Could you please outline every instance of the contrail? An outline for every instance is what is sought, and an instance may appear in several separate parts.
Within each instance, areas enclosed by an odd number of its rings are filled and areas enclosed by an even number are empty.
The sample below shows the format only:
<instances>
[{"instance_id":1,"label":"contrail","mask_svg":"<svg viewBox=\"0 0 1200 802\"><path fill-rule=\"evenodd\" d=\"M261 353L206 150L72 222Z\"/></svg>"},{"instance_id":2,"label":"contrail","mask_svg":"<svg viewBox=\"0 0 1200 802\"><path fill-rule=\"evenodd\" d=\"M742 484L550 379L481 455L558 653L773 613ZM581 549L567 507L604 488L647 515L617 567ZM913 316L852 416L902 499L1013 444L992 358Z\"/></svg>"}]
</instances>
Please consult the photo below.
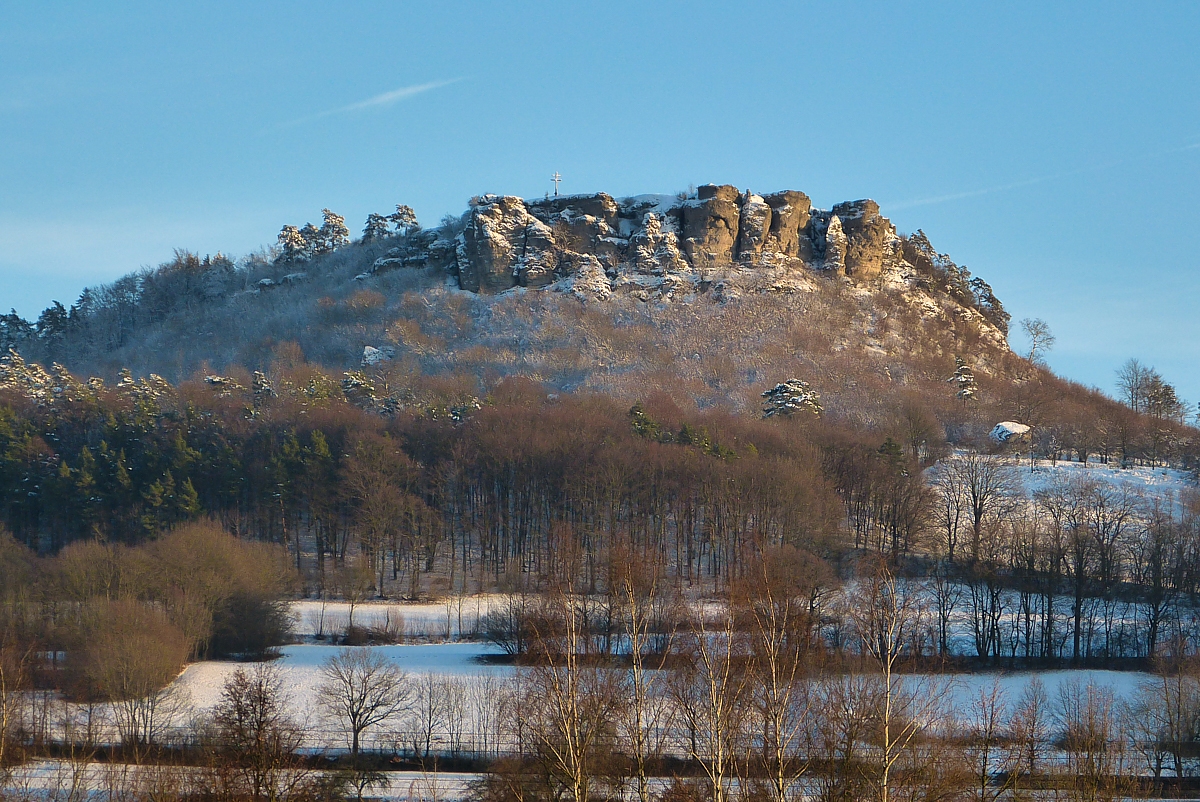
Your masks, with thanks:
<instances>
[{"instance_id":1,"label":"contrail","mask_svg":"<svg viewBox=\"0 0 1200 802\"><path fill-rule=\"evenodd\" d=\"M986 195L1091 172L1100 171L1132 162L1143 161L1192 150L1200 149L1200 142L1136 157L1132 157L1040 176L986 188L919 199L886 205L889 210L900 210Z\"/></svg>"},{"instance_id":2,"label":"contrail","mask_svg":"<svg viewBox=\"0 0 1200 802\"><path fill-rule=\"evenodd\" d=\"M335 115L347 113L374 107L386 107L419 94L449 85L463 80L463 78L451 79L404 87L383 93L367 99L307 116L283 123L278 127L288 127Z\"/></svg>"}]
</instances>

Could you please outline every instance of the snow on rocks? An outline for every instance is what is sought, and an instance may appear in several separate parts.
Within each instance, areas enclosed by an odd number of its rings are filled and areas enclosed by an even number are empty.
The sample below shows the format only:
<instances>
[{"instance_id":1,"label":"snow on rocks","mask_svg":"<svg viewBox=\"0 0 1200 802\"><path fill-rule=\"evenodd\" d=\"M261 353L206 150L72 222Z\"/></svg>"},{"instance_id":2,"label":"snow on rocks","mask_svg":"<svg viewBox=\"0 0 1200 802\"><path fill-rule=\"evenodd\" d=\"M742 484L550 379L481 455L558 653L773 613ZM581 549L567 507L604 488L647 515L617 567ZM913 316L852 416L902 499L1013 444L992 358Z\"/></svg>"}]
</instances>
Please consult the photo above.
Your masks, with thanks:
<instances>
[{"instance_id":1,"label":"snow on rocks","mask_svg":"<svg viewBox=\"0 0 1200 802\"><path fill-rule=\"evenodd\" d=\"M825 254L822 266L824 270L840 274L845 272L845 259L849 243L842 226L839 216L835 214L831 216L825 234Z\"/></svg>"},{"instance_id":2,"label":"snow on rocks","mask_svg":"<svg viewBox=\"0 0 1200 802\"><path fill-rule=\"evenodd\" d=\"M612 287L603 267L597 258L589 254L575 254L571 257L575 263L570 275L555 286L559 291L568 292L583 301L606 301L612 296Z\"/></svg>"},{"instance_id":3,"label":"snow on rocks","mask_svg":"<svg viewBox=\"0 0 1200 802\"><path fill-rule=\"evenodd\" d=\"M390 346L375 347L370 345L364 346L361 362L362 366L376 366L384 362L393 360L396 352L394 347Z\"/></svg>"},{"instance_id":4,"label":"snow on rocks","mask_svg":"<svg viewBox=\"0 0 1200 802\"><path fill-rule=\"evenodd\" d=\"M986 341L1007 352L1006 334L973 308L971 299L941 292L927 274L938 271L943 261L920 233L903 239L875 202L867 199L838 203L828 210L814 209L807 194L790 190L763 195L729 185L709 184L679 195L641 195L618 199L603 193L526 200L516 196L488 194L473 198L467 215L401 248L393 248L355 279L363 281L384 267L421 265L446 272L449 283L468 293L498 294L516 289L549 287L593 303L622 295L649 302L685 302L710 293L723 303L751 293L809 293L834 276L847 286L842 291L861 295L864 308L882 292L900 299L917 314L937 319L956 332L962 327L977 329ZM980 355L979 368L987 370L986 356Z\"/></svg>"},{"instance_id":5,"label":"snow on rocks","mask_svg":"<svg viewBox=\"0 0 1200 802\"><path fill-rule=\"evenodd\" d=\"M1023 438L1029 434L1031 430L1030 426L1013 421L1004 421L997 424L991 431L989 436L992 441L999 444L1006 444Z\"/></svg>"}]
</instances>

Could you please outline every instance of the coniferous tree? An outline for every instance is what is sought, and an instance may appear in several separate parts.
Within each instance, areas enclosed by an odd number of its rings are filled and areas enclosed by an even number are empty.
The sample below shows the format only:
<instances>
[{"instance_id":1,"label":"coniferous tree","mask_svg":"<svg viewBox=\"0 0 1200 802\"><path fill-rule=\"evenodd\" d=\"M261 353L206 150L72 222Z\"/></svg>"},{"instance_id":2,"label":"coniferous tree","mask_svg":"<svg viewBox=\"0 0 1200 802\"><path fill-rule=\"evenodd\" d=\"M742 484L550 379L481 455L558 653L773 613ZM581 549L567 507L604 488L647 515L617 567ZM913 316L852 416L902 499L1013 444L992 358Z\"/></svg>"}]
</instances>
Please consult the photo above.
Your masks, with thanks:
<instances>
[{"instance_id":1,"label":"coniferous tree","mask_svg":"<svg viewBox=\"0 0 1200 802\"><path fill-rule=\"evenodd\" d=\"M961 357L955 356L956 367L954 374L946 381L956 386L955 397L964 402L972 400L976 397L976 382L973 371Z\"/></svg>"},{"instance_id":2,"label":"coniferous tree","mask_svg":"<svg viewBox=\"0 0 1200 802\"><path fill-rule=\"evenodd\" d=\"M278 236L278 242L280 249L279 261L288 262L300 261L308 257L308 242L299 229L291 225L285 225Z\"/></svg>"},{"instance_id":3,"label":"coniferous tree","mask_svg":"<svg viewBox=\"0 0 1200 802\"><path fill-rule=\"evenodd\" d=\"M366 223L362 236L362 242L365 243L382 240L387 238L391 235L389 218L372 212L368 217Z\"/></svg>"},{"instance_id":4,"label":"coniferous tree","mask_svg":"<svg viewBox=\"0 0 1200 802\"><path fill-rule=\"evenodd\" d=\"M410 234L420 228L415 212L410 206L398 204L395 213L389 216L389 219L395 227L397 233Z\"/></svg>"},{"instance_id":5,"label":"coniferous tree","mask_svg":"<svg viewBox=\"0 0 1200 802\"><path fill-rule=\"evenodd\" d=\"M330 252L349 243L349 230L345 223L344 217L333 212L326 207L322 210L323 218L323 223L319 231L319 237L321 252Z\"/></svg>"},{"instance_id":6,"label":"coniferous tree","mask_svg":"<svg viewBox=\"0 0 1200 802\"><path fill-rule=\"evenodd\" d=\"M325 240L322 231L311 223L307 223L300 230L300 235L303 241L304 254L306 259L319 255L325 252L324 244Z\"/></svg>"}]
</instances>

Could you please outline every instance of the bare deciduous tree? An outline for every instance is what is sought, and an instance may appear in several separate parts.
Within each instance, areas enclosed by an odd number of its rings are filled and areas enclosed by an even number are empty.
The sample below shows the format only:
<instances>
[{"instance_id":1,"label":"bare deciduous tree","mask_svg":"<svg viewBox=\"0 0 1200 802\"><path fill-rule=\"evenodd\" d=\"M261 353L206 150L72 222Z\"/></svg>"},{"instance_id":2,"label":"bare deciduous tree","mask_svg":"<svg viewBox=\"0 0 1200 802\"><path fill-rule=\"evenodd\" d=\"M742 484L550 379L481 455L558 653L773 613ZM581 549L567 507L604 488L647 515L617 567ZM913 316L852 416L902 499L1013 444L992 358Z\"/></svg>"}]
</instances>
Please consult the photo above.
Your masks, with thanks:
<instances>
[{"instance_id":1,"label":"bare deciduous tree","mask_svg":"<svg viewBox=\"0 0 1200 802\"><path fill-rule=\"evenodd\" d=\"M280 668L268 662L246 669L239 669L225 682L220 700L212 712L213 736L213 778L226 798L271 802L292 797L307 788L312 778L297 754L304 741L304 730L289 712L291 699L284 689L284 680Z\"/></svg>"},{"instance_id":2,"label":"bare deciduous tree","mask_svg":"<svg viewBox=\"0 0 1200 802\"><path fill-rule=\"evenodd\" d=\"M647 565L639 561L638 555L625 551L612 554L611 580L619 594L624 634L627 639L631 664L630 676L630 698L617 709L620 726L632 753L639 802L650 802L649 761L659 750L670 709L662 703L664 672L651 670L647 666L652 640L652 630L657 623L673 629L674 623L663 620L663 606L671 606L663 587L661 563L654 561ZM658 657L658 667L661 668L662 658L669 649L673 631L668 631Z\"/></svg>"},{"instance_id":3,"label":"bare deciduous tree","mask_svg":"<svg viewBox=\"0 0 1200 802\"><path fill-rule=\"evenodd\" d=\"M1031 776L1038 771L1040 758L1049 736L1051 709L1049 697L1041 680L1035 676L1025 687L1017 702L1011 720L1011 734L1015 745L1020 751L1020 760L1017 767Z\"/></svg>"},{"instance_id":4,"label":"bare deciduous tree","mask_svg":"<svg viewBox=\"0 0 1200 802\"><path fill-rule=\"evenodd\" d=\"M757 718L761 755L767 773L773 802L785 802L792 797L795 785L808 770L807 749L812 724L809 673L809 658L813 643L817 603L833 582L832 571L815 555L800 552L793 547L770 549L752 566L750 575L738 590L739 607L743 607L749 631L751 660L754 669L750 695Z\"/></svg>"},{"instance_id":5,"label":"bare deciduous tree","mask_svg":"<svg viewBox=\"0 0 1200 802\"><path fill-rule=\"evenodd\" d=\"M1044 356L1053 346L1056 340L1047 322L1039 318L1025 318L1020 323L1022 330L1029 340L1029 346L1026 357L1031 364L1038 365L1044 364Z\"/></svg>"},{"instance_id":6,"label":"bare deciduous tree","mask_svg":"<svg viewBox=\"0 0 1200 802\"><path fill-rule=\"evenodd\" d=\"M1063 748L1067 758L1068 775L1071 780L1070 792L1073 798L1085 802L1114 799L1120 795L1125 759L1126 736L1121 730L1114 694L1110 687L1074 680L1060 687L1057 714Z\"/></svg>"},{"instance_id":7,"label":"bare deciduous tree","mask_svg":"<svg viewBox=\"0 0 1200 802\"><path fill-rule=\"evenodd\" d=\"M880 802L889 802L894 769L916 737L940 716L937 690L919 681L906 680L899 675L898 669L922 624L924 616L921 595L900 582L885 560L877 558L864 563L861 582L855 593L855 601L850 614L864 654L878 673L878 699L877 706L879 746L878 796Z\"/></svg>"},{"instance_id":8,"label":"bare deciduous tree","mask_svg":"<svg viewBox=\"0 0 1200 802\"><path fill-rule=\"evenodd\" d=\"M748 706L745 702L749 679L747 652L744 634L737 625L735 612L725 604L715 615L719 617L714 627L701 607L691 612L683 642L685 665L673 673L670 691L673 702L688 732L687 754L702 767L708 786L709 798L715 802L727 802L738 756L744 753L742 739Z\"/></svg>"},{"instance_id":9,"label":"bare deciduous tree","mask_svg":"<svg viewBox=\"0 0 1200 802\"><path fill-rule=\"evenodd\" d=\"M27 686L31 653L30 649L19 644L6 629L0 632L0 781L4 780L7 771L15 759L16 734L21 722L22 699Z\"/></svg>"},{"instance_id":10,"label":"bare deciduous tree","mask_svg":"<svg viewBox=\"0 0 1200 802\"><path fill-rule=\"evenodd\" d=\"M384 723L409 710L413 694L413 687L408 675L375 648L343 648L321 667L321 682L317 689L317 699L321 708L340 723L349 736L352 759L356 761L360 751L362 734L367 730Z\"/></svg>"},{"instance_id":11,"label":"bare deciduous tree","mask_svg":"<svg viewBox=\"0 0 1200 802\"><path fill-rule=\"evenodd\" d=\"M972 796L977 802L995 802L1008 794L1015 785L1018 776L1017 769L1022 757L1020 743L1013 737L1007 699L998 681L994 680L989 684L981 688L971 701L966 712L969 718L965 734L965 750L974 780Z\"/></svg>"},{"instance_id":12,"label":"bare deciduous tree","mask_svg":"<svg viewBox=\"0 0 1200 802\"><path fill-rule=\"evenodd\" d=\"M583 616L585 600L561 584L550 592L542 615L533 624L533 653L539 664L527 671L524 701L523 720L537 746L548 773L565 787L571 802L588 802L601 755L612 748L615 729L615 707L626 694L618 673L601 669L585 654L587 634Z\"/></svg>"},{"instance_id":13,"label":"bare deciduous tree","mask_svg":"<svg viewBox=\"0 0 1200 802\"><path fill-rule=\"evenodd\" d=\"M981 558L985 521L989 517L1000 517L1015 504L1020 488L1012 468L999 458L974 452L969 452L944 462L939 473L939 487L953 488L962 495L962 502L972 529L971 554L972 561L977 561ZM942 490L944 505L947 490Z\"/></svg>"}]
</instances>

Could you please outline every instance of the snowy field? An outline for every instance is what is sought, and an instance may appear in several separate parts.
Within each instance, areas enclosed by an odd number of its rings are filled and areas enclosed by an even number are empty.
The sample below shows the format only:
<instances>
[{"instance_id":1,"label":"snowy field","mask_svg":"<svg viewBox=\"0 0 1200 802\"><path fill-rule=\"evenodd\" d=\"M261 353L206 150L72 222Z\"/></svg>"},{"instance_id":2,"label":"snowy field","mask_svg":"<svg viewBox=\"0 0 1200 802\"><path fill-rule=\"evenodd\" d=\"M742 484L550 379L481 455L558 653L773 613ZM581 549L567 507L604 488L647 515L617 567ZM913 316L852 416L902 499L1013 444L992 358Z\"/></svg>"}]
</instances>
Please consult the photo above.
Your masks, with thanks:
<instances>
[{"instance_id":1,"label":"snowy field","mask_svg":"<svg viewBox=\"0 0 1200 802\"><path fill-rule=\"evenodd\" d=\"M302 639L324 637L345 631L348 625L394 631L407 640L443 641L477 636L483 616L504 597L500 595L449 596L445 601L434 603L403 603L367 602L354 605L341 601L302 600L290 603L295 634Z\"/></svg>"},{"instance_id":2,"label":"snowy field","mask_svg":"<svg viewBox=\"0 0 1200 802\"><path fill-rule=\"evenodd\" d=\"M1074 684L1084 687L1090 684L1100 688L1109 688L1117 700L1129 700L1137 693L1139 686L1152 679L1152 675L1140 672L1126 672L1092 669L1056 670L1028 672L1007 672L960 674L940 678L930 677L935 687L946 689L946 703L965 717L982 693L990 693L993 687L998 687L1003 702L1010 708L1015 705L1035 678L1041 681L1050 705L1055 707L1064 692L1069 692Z\"/></svg>"},{"instance_id":3,"label":"snowy field","mask_svg":"<svg viewBox=\"0 0 1200 802\"><path fill-rule=\"evenodd\" d=\"M1139 685L1152 677L1147 673L1091 669L1023 672L986 672L937 676L920 674L918 679L942 695L947 707L966 713L982 691L998 686L1007 703L1014 705L1034 678L1041 680L1051 704L1056 704L1063 690L1076 683L1110 688L1117 699L1129 699L1135 694ZM479 643L455 643L449 644L380 646L378 650L411 675L419 677L428 674L465 680L487 677L503 678L513 676L515 668L484 663L478 659L481 655L500 653L496 647ZM294 645L286 648L277 663L284 672L285 684L298 717L316 727L324 726L316 707L315 697L322 663L339 650L336 646ZM206 662L189 665L174 685L186 693L194 710L200 712L211 709L219 699L224 682L243 664L227 662Z\"/></svg>"},{"instance_id":4,"label":"snowy field","mask_svg":"<svg viewBox=\"0 0 1200 802\"><path fill-rule=\"evenodd\" d=\"M1063 460L1030 459L1016 454L1002 458L1024 489L1026 497L1032 500L1038 491L1046 490L1056 483L1084 479L1118 488L1127 488L1134 493L1148 499L1158 498L1176 503L1185 492L1198 490L1196 480L1190 472L1161 467L1143 466L1120 467L1118 463L1105 464L1092 460L1085 465L1079 462ZM931 481L946 464L964 456L966 452L960 451L928 468L925 475Z\"/></svg>"},{"instance_id":5,"label":"snowy field","mask_svg":"<svg viewBox=\"0 0 1200 802\"><path fill-rule=\"evenodd\" d=\"M499 649L488 644L470 643L412 644L374 647L409 675L424 674L463 678L512 675L512 667L486 664L477 659L484 655L501 653ZM297 714L306 721L315 715L315 693L320 681L321 666L343 647L308 644L298 644L284 647L281 658L272 662L280 667L287 690ZM224 683L240 668L248 667L244 662L205 661L188 666L174 683L175 687L184 692L196 711L210 710L219 700Z\"/></svg>"},{"instance_id":6,"label":"snowy field","mask_svg":"<svg viewBox=\"0 0 1200 802\"><path fill-rule=\"evenodd\" d=\"M1103 464L1092 460L1086 465L1078 462L1040 460L1017 459L1013 466L1031 498L1036 491L1046 489L1052 482L1082 478L1117 486L1123 486L1146 497L1174 498L1187 489L1195 490L1197 486L1191 474L1184 471L1160 467L1140 466L1121 468L1117 463Z\"/></svg>"}]
</instances>

